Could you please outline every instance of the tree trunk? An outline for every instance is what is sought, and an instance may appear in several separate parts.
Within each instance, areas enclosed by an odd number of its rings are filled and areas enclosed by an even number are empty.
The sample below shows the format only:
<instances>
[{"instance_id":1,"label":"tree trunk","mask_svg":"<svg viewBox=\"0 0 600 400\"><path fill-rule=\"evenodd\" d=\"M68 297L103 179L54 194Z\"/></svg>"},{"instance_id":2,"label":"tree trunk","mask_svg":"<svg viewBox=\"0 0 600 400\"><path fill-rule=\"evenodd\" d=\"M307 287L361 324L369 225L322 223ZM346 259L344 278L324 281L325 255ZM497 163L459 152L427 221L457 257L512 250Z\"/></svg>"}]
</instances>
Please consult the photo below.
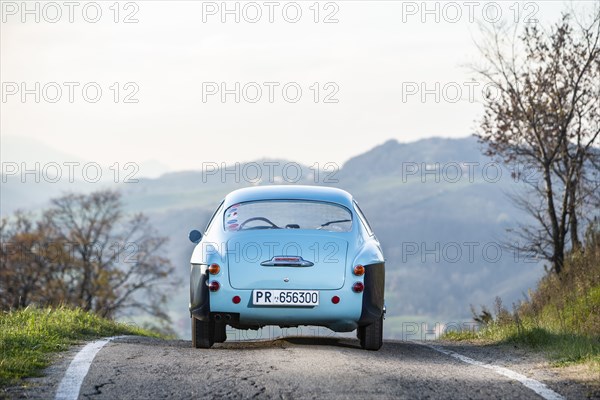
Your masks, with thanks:
<instances>
[{"instance_id":1,"label":"tree trunk","mask_svg":"<svg viewBox=\"0 0 600 400\"><path fill-rule=\"evenodd\" d=\"M544 167L544 171L545 193L548 206L547 212L551 223L553 252L552 258L553 268L557 274L561 274L564 258L564 250L561 239L560 228L556 212L554 201L554 196L552 184L550 165L547 163Z\"/></svg>"}]
</instances>

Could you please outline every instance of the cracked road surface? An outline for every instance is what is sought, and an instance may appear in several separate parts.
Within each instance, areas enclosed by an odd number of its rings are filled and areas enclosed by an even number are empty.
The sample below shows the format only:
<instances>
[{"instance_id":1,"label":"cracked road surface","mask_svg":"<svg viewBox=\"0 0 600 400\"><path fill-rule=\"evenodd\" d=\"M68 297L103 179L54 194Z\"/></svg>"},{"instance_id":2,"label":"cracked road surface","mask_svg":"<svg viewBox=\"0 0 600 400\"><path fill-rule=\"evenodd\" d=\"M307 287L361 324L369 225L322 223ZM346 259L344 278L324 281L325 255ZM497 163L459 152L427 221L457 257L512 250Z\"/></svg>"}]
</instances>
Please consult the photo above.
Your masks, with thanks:
<instances>
[{"instance_id":1,"label":"cracked road surface","mask_svg":"<svg viewBox=\"0 0 600 400\"><path fill-rule=\"evenodd\" d=\"M408 342L386 342L380 352L361 351L357 340L342 338L289 338L267 341L222 343L208 350L192 348L190 341L168 341L138 337L118 338L107 345L97 354L81 388L79 399L126 399L251 398L398 398L402 399L423 398L540 398L534 392L517 382L480 367L467 364L422 345Z\"/></svg>"}]
</instances>

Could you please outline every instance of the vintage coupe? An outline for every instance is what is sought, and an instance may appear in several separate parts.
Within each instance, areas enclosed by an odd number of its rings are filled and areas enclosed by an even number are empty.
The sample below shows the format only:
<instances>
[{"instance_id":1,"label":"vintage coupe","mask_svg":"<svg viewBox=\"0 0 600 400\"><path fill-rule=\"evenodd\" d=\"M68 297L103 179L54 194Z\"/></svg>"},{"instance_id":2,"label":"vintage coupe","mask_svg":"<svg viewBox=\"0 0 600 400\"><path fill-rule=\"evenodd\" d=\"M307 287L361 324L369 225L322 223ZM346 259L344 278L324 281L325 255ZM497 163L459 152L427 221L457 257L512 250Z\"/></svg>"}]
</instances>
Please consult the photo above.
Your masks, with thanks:
<instances>
[{"instance_id":1,"label":"vintage coupe","mask_svg":"<svg viewBox=\"0 0 600 400\"><path fill-rule=\"evenodd\" d=\"M236 190L227 195L214 213L203 235L197 229L190 232L190 241L197 243L191 257L190 296L190 312L192 319L192 343L195 348L209 348L216 342L226 341L226 325L239 329L258 329L264 326L296 327L302 325L323 326L337 332L349 332L356 329L361 347L368 350L377 350L382 346L384 307L384 259L380 245L358 205L350 194L340 189L314 186L279 185L275 186L260 186Z\"/></svg>"}]
</instances>

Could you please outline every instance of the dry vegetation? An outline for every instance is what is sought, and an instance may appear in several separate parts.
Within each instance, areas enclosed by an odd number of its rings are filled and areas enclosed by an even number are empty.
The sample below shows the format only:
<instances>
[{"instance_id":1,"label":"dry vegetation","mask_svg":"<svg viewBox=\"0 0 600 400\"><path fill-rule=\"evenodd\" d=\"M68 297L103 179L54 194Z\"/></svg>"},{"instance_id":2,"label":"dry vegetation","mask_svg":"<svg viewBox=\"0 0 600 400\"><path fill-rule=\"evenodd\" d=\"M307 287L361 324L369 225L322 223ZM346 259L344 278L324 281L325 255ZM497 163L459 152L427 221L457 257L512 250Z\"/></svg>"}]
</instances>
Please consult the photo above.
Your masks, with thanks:
<instances>
[{"instance_id":1,"label":"dry vegetation","mask_svg":"<svg viewBox=\"0 0 600 400\"><path fill-rule=\"evenodd\" d=\"M535 290L531 290L527 299L517 304L513 304L511 312L503 305L501 299L497 298L493 312L484 307L480 312L473 311L475 320L481 324L481 329L476 332L454 332L447 335L448 339L464 340L479 339L487 341L520 343L543 350L559 363L587 362L595 368L600 368L600 230L597 223L594 229L588 229L585 247L571 252L567 256L564 268L560 275L550 272L541 280Z\"/></svg>"}]
</instances>

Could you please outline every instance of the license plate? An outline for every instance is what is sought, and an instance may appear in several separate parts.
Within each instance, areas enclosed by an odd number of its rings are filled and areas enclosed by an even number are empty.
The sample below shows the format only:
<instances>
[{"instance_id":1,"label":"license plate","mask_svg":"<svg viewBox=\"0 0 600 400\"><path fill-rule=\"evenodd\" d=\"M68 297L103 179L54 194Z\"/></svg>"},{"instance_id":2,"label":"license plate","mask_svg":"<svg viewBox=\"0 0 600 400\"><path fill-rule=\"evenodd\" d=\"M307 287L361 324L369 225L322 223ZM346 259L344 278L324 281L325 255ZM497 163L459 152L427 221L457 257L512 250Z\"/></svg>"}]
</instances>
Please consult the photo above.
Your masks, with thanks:
<instances>
[{"instance_id":1,"label":"license plate","mask_svg":"<svg viewBox=\"0 0 600 400\"><path fill-rule=\"evenodd\" d=\"M253 290L253 304L261 306L317 306L319 303L319 291L303 290Z\"/></svg>"}]
</instances>

